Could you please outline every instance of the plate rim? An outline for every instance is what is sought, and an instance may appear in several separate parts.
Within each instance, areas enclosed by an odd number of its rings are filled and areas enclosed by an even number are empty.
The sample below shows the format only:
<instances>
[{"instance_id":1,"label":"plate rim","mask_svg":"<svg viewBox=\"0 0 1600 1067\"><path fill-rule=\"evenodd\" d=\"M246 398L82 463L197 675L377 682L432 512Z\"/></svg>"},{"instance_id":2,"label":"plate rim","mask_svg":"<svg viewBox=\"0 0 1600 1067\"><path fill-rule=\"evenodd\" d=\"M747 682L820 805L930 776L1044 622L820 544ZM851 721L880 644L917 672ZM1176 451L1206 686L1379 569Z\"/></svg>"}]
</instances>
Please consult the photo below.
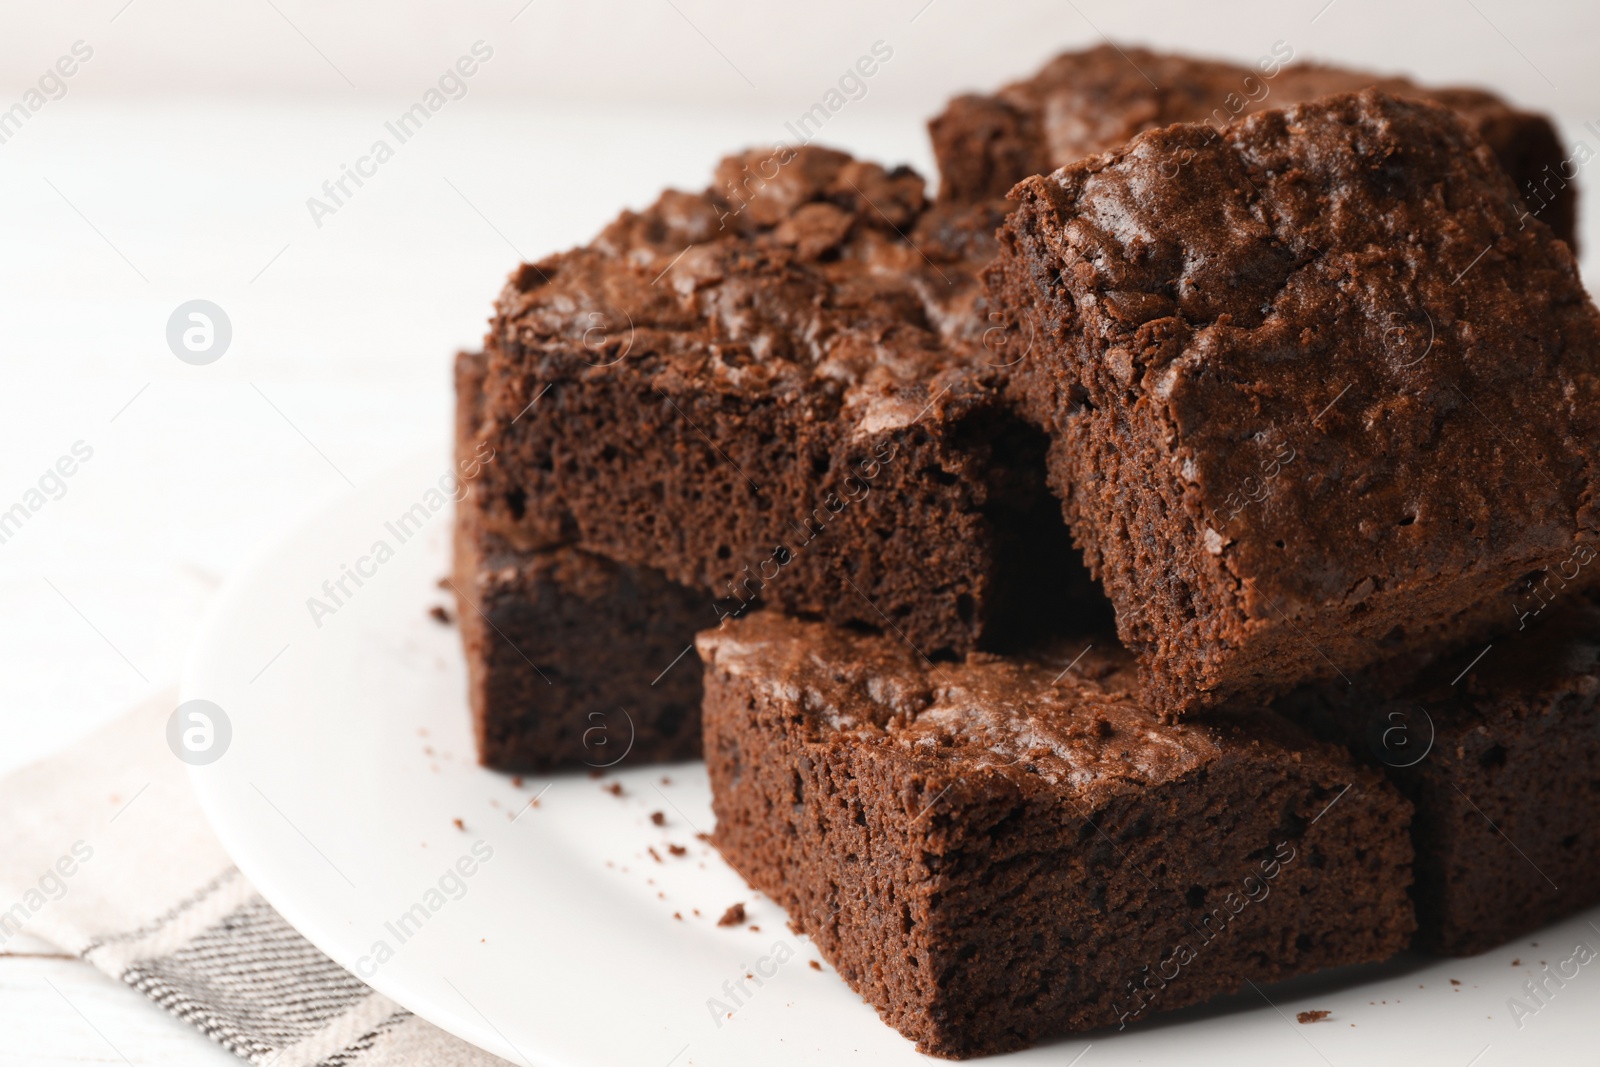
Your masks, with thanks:
<instances>
[{"instance_id":1,"label":"plate rim","mask_svg":"<svg viewBox=\"0 0 1600 1067\"><path fill-rule=\"evenodd\" d=\"M541 1049L529 1051L510 1044L492 1026L477 1023L465 1013L443 1014L432 1001L421 1011L413 999L414 989L398 976L380 969L370 977L360 975L342 940L311 907L302 905L294 892L279 883L272 864L244 842L227 805L210 783L218 779L201 766L187 765L185 775L209 827L232 862L253 888L298 934L354 978L422 1020L486 1052L511 1062L531 1063L540 1067L580 1067L554 1059ZM437 457L438 447L420 448L381 469L362 486L344 487L326 492L299 515L259 540L227 577L207 609L186 652L179 677L178 704L203 696L206 657L225 621L232 618L247 590L291 549L296 540L320 521Z\"/></svg>"}]
</instances>

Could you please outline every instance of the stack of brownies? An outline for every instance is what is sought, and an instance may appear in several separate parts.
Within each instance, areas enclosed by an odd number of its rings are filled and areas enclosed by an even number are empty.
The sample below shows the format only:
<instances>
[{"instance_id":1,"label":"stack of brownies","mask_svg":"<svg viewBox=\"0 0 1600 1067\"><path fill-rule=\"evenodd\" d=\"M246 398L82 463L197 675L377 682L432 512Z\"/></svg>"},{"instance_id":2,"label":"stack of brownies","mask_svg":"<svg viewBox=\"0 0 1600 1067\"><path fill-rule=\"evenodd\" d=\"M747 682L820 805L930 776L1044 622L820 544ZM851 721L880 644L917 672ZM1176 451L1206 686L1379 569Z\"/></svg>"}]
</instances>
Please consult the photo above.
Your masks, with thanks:
<instances>
[{"instance_id":1,"label":"stack of brownies","mask_svg":"<svg viewBox=\"0 0 1600 1067\"><path fill-rule=\"evenodd\" d=\"M809 145L730 156L703 194L668 192L644 212L625 212L589 245L519 267L500 296L484 353L458 358L458 448L483 466L457 517L456 576L480 756L489 767L526 771L706 757L722 852L892 1025L932 1054L959 1057L1019 1048L1054 1033L1126 1024L1253 983L1420 949L1470 955L1600 898L1600 566L1600 320L1574 264L1572 170L1549 123L1480 91L1435 89L1268 56L1250 68L1111 47L1059 57L1029 81L954 101L931 125L942 181L933 200L918 175Z\"/></svg>"}]
</instances>

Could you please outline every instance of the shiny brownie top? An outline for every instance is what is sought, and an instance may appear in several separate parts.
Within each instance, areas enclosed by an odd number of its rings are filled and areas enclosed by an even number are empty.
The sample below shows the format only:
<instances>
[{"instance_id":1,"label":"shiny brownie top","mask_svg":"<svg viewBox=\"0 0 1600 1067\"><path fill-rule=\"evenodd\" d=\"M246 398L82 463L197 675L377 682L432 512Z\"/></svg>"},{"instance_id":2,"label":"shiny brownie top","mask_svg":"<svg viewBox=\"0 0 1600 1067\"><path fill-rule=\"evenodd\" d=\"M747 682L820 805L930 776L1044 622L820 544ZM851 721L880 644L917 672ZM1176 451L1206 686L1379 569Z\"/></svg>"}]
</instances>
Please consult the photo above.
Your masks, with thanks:
<instances>
[{"instance_id":1,"label":"shiny brownie top","mask_svg":"<svg viewBox=\"0 0 1600 1067\"><path fill-rule=\"evenodd\" d=\"M940 764L959 774L990 772L1082 793L1164 784L1229 755L1263 750L1297 760L1325 750L1270 715L1242 712L1216 715L1204 723L1164 723L1140 698L1133 658L1108 634L1061 640L1034 653L1010 656L974 653L961 662L931 662L894 635L867 634L763 611L699 634L696 645L711 677L721 676L783 707L805 740L822 744L876 745L914 760Z\"/></svg>"},{"instance_id":2,"label":"shiny brownie top","mask_svg":"<svg viewBox=\"0 0 1600 1067\"><path fill-rule=\"evenodd\" d=\"M1009 206L1000 201L959 208L930 206L922 178L906 167L887 169L832 150L810 147L752 151L722 160L711 187L700 193L668 191L644 211L625 211L589 245L524 265L514 273L501 296L491 344L515 369L539 378L619 373L687 378L706 388L779 398L799 390L869 407L860 414L869 421L908 421L947 384L999 360L983 346L989 322L975 274L995 254L994 231Z\"/></svg>"},{"instance_id":3,"label":"shiny brownie top","mask_svg":"<svg viewBox=\"0 0 1600 1067\"><path fill-rule=\"evenodd\" d=\"M1430 100L1454 109L1482 133L1489 125L1534 118L1516 111L1491 92L1470 88L1426 88L1402 77L1383 77L1364 71L1296 62L1294 49L1279 41L1251 67L1136 48L1119 49L1109 44L1057 56L1032 77L1005 86L993 94L959 97L935 122L972 121L998 109L1010 120L1024 123L1018 132L1034 155L1023 172L994 175L995 193L1029 174L1048 171L1120 145L1141 132L1181 122L1209 122L1217 128L1260 110L1304 103L1321 96L1377 88L1399 97Z\"/></svg>"},{"instance_id":4,"label":"shiny brownie top","mask_svg":"<svg viewBox=\"0 0 1600 1067\"><path fill-rule=\"evenodd\" d=\"M1266 575L1288 600L1358 602L1380 586L1455 578L1517 558L1562 562L1600 526L1600 316L1582 287L1571 251L1540 222L1524 220L1515 191L1482 143L1446 108L1368 90L1251 116L1219 135L1203 124L1176 125L1142 134L1126 146L1018 184L1019 207L1006 224L1016 253L1055 273L1060 291L1045 295L1075 356L1032 372L1064 376L1061 393L1099 410L1114 404L1159 427L1151 444L1184 488L1205 549L1239 580Z\"/></svg>"}]
</instances>

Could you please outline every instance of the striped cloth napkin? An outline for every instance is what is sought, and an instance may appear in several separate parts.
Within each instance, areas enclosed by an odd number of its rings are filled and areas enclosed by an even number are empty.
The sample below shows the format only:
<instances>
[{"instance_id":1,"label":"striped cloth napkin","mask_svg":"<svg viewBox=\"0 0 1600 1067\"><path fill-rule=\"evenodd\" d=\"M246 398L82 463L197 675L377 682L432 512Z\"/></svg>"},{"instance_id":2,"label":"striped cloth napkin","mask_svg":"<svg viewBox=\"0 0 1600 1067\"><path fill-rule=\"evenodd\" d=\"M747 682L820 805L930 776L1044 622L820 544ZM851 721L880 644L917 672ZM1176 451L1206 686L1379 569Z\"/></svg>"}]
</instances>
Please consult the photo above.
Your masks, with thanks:
<instances>
[{"instance_id":1,"label":"striped cloth napkin","mask_svg":"<svg viewBox=\"0 0 1600 1067\"><path fill-rule=\"evenodd\" d=\"M235 868L211 832L190 789L184 766L167 747L164 726L176 702L169 696L149 702L69 749L0 781L0 810L10 828L0 852L0 946L23 930L81 958L131 986L249 1063L279 1067L502 1067L505 1062L439 1030L371 989L330 960L288 925Z\"/></svg>"}]
</instances>

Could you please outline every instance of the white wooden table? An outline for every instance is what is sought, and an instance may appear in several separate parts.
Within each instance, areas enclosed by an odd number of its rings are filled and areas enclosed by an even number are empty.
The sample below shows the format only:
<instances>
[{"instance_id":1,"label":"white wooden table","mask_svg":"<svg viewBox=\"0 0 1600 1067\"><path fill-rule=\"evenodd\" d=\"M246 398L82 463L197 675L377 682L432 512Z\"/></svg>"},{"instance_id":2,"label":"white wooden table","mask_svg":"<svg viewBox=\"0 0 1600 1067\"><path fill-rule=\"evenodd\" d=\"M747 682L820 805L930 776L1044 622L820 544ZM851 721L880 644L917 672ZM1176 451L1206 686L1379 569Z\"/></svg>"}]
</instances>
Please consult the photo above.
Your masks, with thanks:
<instances>
[{"instance_id":1,"label":"white wooden table","mask_svg":"<svg viewBox=\"0 0 1600 1067\"><path fill-rule=\"evenodd\" d=\"M4 1067L102 1063L169 1064L179 1067L238 1067L240 1060L202 1038L186 1024L153 1007L143 995L76 960L25 936L13 940L0 955L0 1065Z\"/></svg>"}]
</instances>

